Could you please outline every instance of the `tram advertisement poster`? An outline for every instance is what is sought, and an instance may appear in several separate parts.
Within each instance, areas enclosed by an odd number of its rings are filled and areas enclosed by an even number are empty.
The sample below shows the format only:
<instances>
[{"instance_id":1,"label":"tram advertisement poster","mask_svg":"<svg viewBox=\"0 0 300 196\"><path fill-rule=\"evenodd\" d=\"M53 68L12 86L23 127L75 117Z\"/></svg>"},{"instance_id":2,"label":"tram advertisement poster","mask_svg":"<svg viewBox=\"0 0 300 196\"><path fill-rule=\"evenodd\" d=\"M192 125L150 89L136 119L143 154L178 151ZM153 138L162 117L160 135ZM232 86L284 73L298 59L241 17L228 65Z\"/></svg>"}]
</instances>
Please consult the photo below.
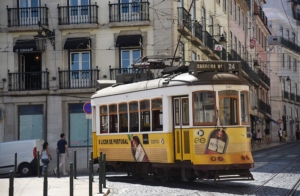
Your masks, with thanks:
<instances>
[{"instance_id":1,"label":"tram advertisement poster","mask_svg":"<svg viewBox=\"0 0 300 196\"><path fill-rule=\"evenodd\" d=\"M138 136L134 136L130 134L128 134L128 138L131 144L131 148L132 154L133 157L136 162L149 162L149 160L145 150Z\"/></svg>"},{"instance_id":2,"label":"tram advertisement poster","mask_svg":"<svg viewBox=\"0 0 300 196\"><path fill-rule=\"evenodd\" d=\"M207 145L206 149L205 154L224 154L226 150L227 142L228 137L225 131L220 129L214 129L210 134Z\"/></svg>"}]
</instances>

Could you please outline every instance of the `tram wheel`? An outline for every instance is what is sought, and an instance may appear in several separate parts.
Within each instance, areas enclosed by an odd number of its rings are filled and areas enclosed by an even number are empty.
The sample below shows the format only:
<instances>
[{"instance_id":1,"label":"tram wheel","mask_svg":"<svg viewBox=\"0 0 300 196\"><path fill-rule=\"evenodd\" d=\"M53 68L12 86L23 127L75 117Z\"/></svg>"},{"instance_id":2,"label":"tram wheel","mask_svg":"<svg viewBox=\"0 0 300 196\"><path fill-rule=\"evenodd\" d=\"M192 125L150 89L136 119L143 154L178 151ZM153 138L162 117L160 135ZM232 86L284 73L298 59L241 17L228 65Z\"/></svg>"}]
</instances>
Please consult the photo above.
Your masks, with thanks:
<instances>
[{"instance_id":1,"label":"tram wheel","mask_svg":"<svg viewBox=\"0 0 300 196\"><path fill-rule=\"evenodd\" d=\"M157 176L159 180L163 183L165 183L169 181L170 179L168 175L168 170L166 169L158 169L158 175Z\"/></svg>"}]
</instances>

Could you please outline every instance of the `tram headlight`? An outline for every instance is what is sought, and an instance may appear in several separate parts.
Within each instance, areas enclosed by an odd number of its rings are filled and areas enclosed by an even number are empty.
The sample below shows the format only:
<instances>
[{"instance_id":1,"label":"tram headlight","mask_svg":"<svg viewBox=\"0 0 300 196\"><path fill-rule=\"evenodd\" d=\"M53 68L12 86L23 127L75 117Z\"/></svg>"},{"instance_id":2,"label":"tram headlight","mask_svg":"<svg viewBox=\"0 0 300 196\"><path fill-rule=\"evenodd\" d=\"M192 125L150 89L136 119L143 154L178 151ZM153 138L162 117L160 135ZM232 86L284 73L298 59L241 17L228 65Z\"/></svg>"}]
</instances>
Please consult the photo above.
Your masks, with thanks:
<instances>
[{"instance_id":1,"label":"tram headlight","mask_svg":"<svg viewBox=\"0 0 300 196\"><path fill-rule=\"evenodd\" d=\"M216 157L211 157L211 161L216 161Z\"/></svg>"},{"instance_id":2,"label":"tram headlight","mask_svg":"<svg viewBox=\"0 0 300 196\"><path fill-rule=\"evenodd\" d=\"M220 161L223 161L224 160L223 157L218 157L219 162Z\"/></svg>"},{"instance_id":3,"label":"tram headlight","mask_svg":"<svg viewBox=\"0 0 300 196\"><path fill-rule=\"evenodd\" d=\"M241 156L242 160L245 160L246 159L244 155Z\"/></svg>"},{"instance_id":4,"label":"tram headlight","mask_svg":"<svg viewBox=\"0 0 300 196\"><path fill-rule=\"evenodd\" d=\"M248 160L251 159L247 156L249 155L246 155L246 159Z\"/></svg>"}]
</instances>

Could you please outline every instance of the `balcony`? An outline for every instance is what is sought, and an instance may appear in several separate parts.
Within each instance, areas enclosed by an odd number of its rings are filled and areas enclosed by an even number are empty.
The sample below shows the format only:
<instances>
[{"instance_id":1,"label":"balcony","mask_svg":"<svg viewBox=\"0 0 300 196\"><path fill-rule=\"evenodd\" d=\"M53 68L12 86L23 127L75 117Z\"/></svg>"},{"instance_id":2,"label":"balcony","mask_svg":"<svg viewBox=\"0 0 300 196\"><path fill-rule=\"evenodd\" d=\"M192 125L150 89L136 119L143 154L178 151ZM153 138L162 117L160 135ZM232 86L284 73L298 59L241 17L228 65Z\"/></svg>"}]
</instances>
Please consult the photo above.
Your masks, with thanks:
<instances>
[{"instance_id":1,"label":"balcony","mask_svg":"<svg viewBox=\"0 0 300 196\"><path fill-rule=\"evenodd\" d=\"M136 74L135 80L136 79L141 77L138 76L141 74L147 74L147 77L152 78L154 78L151 76L153 76L151 72L151 69L147 68L142 68L138 69L134 68L111 68L111 66L109 66L110 76L110 80L116 80L116 75L123 74ZM159 74L155 74L158 75L159 75ZM157 71L155 72L157 73Z\"/></svg>"},{"instance_id":2,"label":"balcony","mask_svg":"<svg viewBox=\"0 0 300 196\"><path fill-rule=\"evenodd\" d=\"M178 23L177 30L183 34L185 36L192 36L192 28L191 15L186 9L182 7L178 7Z\"/></svg>"},{"instance_id":3,"label":"balcony","mask_svg":"<svg viewBox=\"0 0 300 196\"><path fill-rule=\"evenodd\" d=\"M69 70L63 71L59 69L61 68L58 69L59 79L59 89L70 89L89 88L96 88L98 83L97 82L98 78L99 80L99 71L97 66L96 69L88 70Z\"/></svg>"},{"instance_id":4,"label":"balcony","mask_svg":"<svg viewBox=\"0 0 300 196\"><path fill-rule=\"evenodd\" d=\"M237 0L237 4L239 4L241 8L242 9L246 11L249 11L251 8L251 0Z\"/></svg>"},{"instance_id":5,"label":"balcony","mask_svg":"<svg viewBox=\"0 0 300 196\"><path fill-rule=\"evenodd\" d=\"M258 69L258 73L259 79L265 83L269 88L270 86L270 78L260 69Z\"/></svg>"},{"instance_id":6,"label":"balcony","mask_svg":"<svg viewBox=\"0 0 300 196\"><path fill-rule=\"evenodd\" d=\"M49 73L46 68L46 71L38 72L12 73L8 72L8 90L11 91L24 91L43 90L49 90Z\"/></svg>"},{"instance_id":7,"label":"balcony","mask_svg":"<svg viewBox=\"0 0 300 196\"><path fill-rule=\"evenodd\" d=\"M296 102L300 103L300 95L296 95Z\"/></svg>"},{"instance_id":8,"label":"balcony","mask_svg":"<svg viewBox=\"0 0 300 196\"><path fill-rule=\"evenodd\" d=\"M202 51L212 59L215 60L220 60L221 58L221 52L215 50L214 48L215 44L219 44L209 32L205 31L202 32L203 42L203 47L200 48Z\"/></svg>"},{"instance_id":9,"label":"balcony","mask_svg":"<svg viewBox=\"0 0 300 196\"><path fill-rule=\"evenodd\" d=\"M294 93L290 93L290 99L291 101L295 101L295 94Z\"/></svg>"},{"instance_id":10,"label":"balcony","mask_svg":"<svg viewBox=\"0 0 300 196\"><path fill-rule=\"evenodd\" d=\"M202 25L198 22L196 22L198 21L194 22L194 28L193 26L194 31L194 35L192 36L191 41L195 46L198 46L203 45L202 29Z\"/></svg>"},{"instance_id":11,"label":"balcony","mask_svg":"<svg viewBox=\"0 0 300 196\"><path fill-rule=\"evenodd\" d=\"M268 19L263 11L262 7L257 5L255 2L254 11L254 15L258 15L264 25L268 28Z\"/></svg>"},{"instance_id":12,"label":"balcony","mask_svg":"<svg viewBox=\"0 0 300 196\"><path fill-rule=\"evenodd\" d=\"M57 6L58 10L58 25L66 25L77 24L75 25L82 24L98 24L98 8L99 6L95 4L96 5L92 5L72 6Z\"/></svg>"},{"instance_id":13,"label":"balcony","mask_svg":"<svg viewBox=\"0 0 300 196\"><path fill-rule=\"evenodd\" d=\"M147 1L148 2L142 2L122 3L115 3L111 4L109 1L109 17L110 27L127 26L129 26L150 25L149 8L149 4L151 4ZM131 22L124 24L119 24L123 22Z\"/></svg>"},{"instance_id":14,"label":"balcony","mask_svg":"<svg viewBox=\"0 0 300 196\"><path fill-rule=\"evenodd\" d=\"M285 91L283 91L283 98L285 99L289 99L289 92Z\"/></svg>"},{"instance_id":15,"label":"balcony","mask_svg":"<svg viewBox=\"0 0 300 196\"><path fill-rule=\"evenodd\" d=\"M259 108L260 112L265 113L266 111L266 103L259 99Z\"/></svg>"},{"instance_id":16,"label":"balcony","mask_svg":"<svg viewBox=\"0 0 300 196\"><path fill-rule=\"evenodd\" d=\"M39 26L38 28L38 22L40 21L42 26L48 26L48 7L36 7L16 8L8 8L8 6L7 5L7 10L8 24L9 30L15 30L15 27L24 27L19 30L23 30L27 27L30 31L34 25L38 30ZM31 27L29 27L27 26L31 26ZM12 27L14 28L9 28Z\"/></svg>"},{"instance_id":17,"label":"balcony","mask_svg":"<svg viewBox=\"0 0 300 196\"><path fill-rule=\"evenodd\" d=\"M300 46L299 46L293 42L288 40L289 39L286 39L282 37L277 37L277 39L280 38L280 42L282 46L292 50L295 52L300 53ZM274 37L273 38L274 40Z\"/></svg>"},{"instance_id":18,"label":"balcony","mask_svg":"<svg viewBox=\"0 0 300 196\"><path fill-rule=\"evenodd\" d=\"M271 115L271 106L267 104L266 105L266 113L270 115Z\"/></svg>"}]
</instances>

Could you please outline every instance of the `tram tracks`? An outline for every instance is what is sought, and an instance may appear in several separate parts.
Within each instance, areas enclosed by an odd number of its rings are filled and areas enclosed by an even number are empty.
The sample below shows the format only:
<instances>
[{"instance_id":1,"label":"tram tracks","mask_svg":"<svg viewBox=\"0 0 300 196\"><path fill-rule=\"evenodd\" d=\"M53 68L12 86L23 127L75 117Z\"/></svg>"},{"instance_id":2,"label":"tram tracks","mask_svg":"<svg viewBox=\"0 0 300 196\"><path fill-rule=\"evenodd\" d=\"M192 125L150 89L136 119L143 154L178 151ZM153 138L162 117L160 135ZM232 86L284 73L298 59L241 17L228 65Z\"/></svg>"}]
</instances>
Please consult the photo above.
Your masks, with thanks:
<instances>
[{"instance_id":1,"label":"tram tracks","mask_svg":"<svg viewBox=\"0 0 300 196\"><path fill-rule=\"evenodd\" d=\"M284 173L282 172L284 171L290 167L295 163L300 160L300 157L299 157L295 159L286 165L282 168L276 173L272 175L269 179L265 181L249 192L245 194L250 195L257 193L262 189L265 188L265 184L266 185L276 177L280 174ZM300 182L300 178L289 192L287 195L289 195L293 192L294 193L293 189L297 189L297 187L299 187Z\"/></svg>"}]
</instances>

